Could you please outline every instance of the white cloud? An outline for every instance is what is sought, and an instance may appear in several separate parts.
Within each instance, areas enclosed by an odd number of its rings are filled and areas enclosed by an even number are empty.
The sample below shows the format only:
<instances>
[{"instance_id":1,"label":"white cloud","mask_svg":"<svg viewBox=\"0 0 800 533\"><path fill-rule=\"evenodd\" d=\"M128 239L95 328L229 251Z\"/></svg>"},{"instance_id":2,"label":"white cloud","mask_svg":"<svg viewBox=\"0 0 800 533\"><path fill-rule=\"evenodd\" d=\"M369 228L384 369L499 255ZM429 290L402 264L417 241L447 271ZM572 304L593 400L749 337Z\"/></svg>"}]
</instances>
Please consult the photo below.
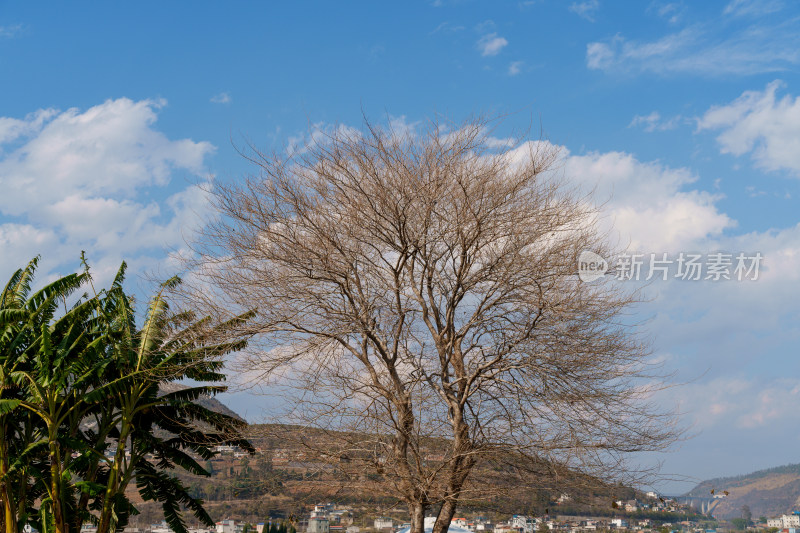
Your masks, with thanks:
<instances>
[{"instance_id":1,"label":"white cloud","mask_svg":"<svg viewBox=\"0 0 800 533\"><path fill-rule=\"evenodd\" d=\"M575 2L569 6L569 10L575 13L581 17L591 22L595 22L595 16L600 7L599 0L583 0L585 1Z\"/></svg>"},{"instance_id":2,"label":"white cloud","mask_svg":"<svg viewBox=\"0 0 800 533\"><path fill-rule=\"evenodd\" d=\"M621 246L637 252L673 252L704 248L711 239L720 237L726 229L735 227L736 222L716 206L722 195L692 188L699 178L687 168L671 168L656 162L641 162L631 154L623 152L592 152L582 155L572 155L566 147L553 146L545 142L540 151L558 149L561 159L554 172L593 197L593 201L602 208L602 230ZM521 161L537 150L537 141L516 147L508 153L511 161Z\"/></svg>"},{"instance_id":3,"label":"white cloud","mask_svg":"<svg viewBox=\"0 0 800 533\"><path fill-rule=\"evenodd\" d=\"M9 26L0 26L0 38L12 38L16 36L22 32L23 28L22 24L17 24Z\"/></svg>"},{"instance_id":4,"label":"white cloud","mask_svg":"<svg viewBox=\"0 0 800 533\"><path fill-rule=\"evenodd\" d=\"M586 62L588 68L598 70L637 72L650 72L661 75L685 73L707 76L748 75L792 69L800 64L800 50L796 45L796 35L800 27L800 20L795 18L778 21L753 21L742 27L735 27L724 33L718 23L695 24L651 41L629 41L619 34L604 41L587 43Z\"/></svg>"},{"instance_id":5,"label":"white cloud","mask_svg":"<svg viewBox=\"0 0 800 533\"><path fill-rule=\"evenodd\" d=\"M433 35L440 32L445 33L454 33L459 32L465 30L465 26L451 23L452 22L446 21L439 24L429 35Z\"/></svg>"},{"instance_id":6,"label":"white cloud","mask_svg":"<svg viewBox=\"0 0 800 533\"><path fill-rule=\"evenodd\" d=\"M514 146L517 141L513 137L500 138L492 136L488 136L485 141L488 148L495 150L506 150Z\"/></svg>"},{"instance_id":7,"label":"white cloud","mask_svg":"<svg viewBox=\"0 0 800 533\"><path fill-rule=\"evenodd\" d=\"M800 380L785 378L800 375L800 364L787 357L799 342L797 302L800 298L800 225L781 229L736 234L737 222L721 209L719 190L708 192L699 188L700 179L693 171L640 160L625 152L572 154L563 146L560 171L569 183L575 183L584 191L594 191L602 212L600 222L613 241L635 253L667 253L673 260L681 252L762 254L758 280L686 281L673 279L627 286L641 289L642 302L631 317L652 340L655 359L663 361L665 373L676 372L674 382L687 384L670 388L654 399L666 406L678 406L684 424L691 426L690 434L701 432L700 436L683 445L694 450L666 458L665 473L702 472L710 478L729 467L730 461L756 448L781 460L794 450L778 442L764 442L766 431L791 439L800 439L800 429L795 422L800 414ZM726 452L709 458L703 450L723 438ZM520 157L530 152L525 145L512 152Z\"/></svg>"},{"instance_id":8,"label":"white cloud","mask_svg":"<svg viewBox=\"0 0 800 533\"><path fill-rule=\"evenodd\" d=\"M678 127L682 120L680 115L675 116L667 120L663 120L659 112L654 111L647 115L635 115L628 127L643 127L644 131L648 132L672 130Z\"/></svg>"},{"instance_id":9,"label":"white cloud","mask_svg":"<svg viewBox=\"0 0 800 533\"><path fill-rule=\"evenodd\" d=\"M701 384L693 384L682 387L677 391L679 403L691 418L696 430L716 430L726 426L738 429L765 429L779 420L793 420L800 416L800 378L787 378L761 379L736 375L713 378Z\"/></svg>"},{"instance_id":10,"label":"white cloud","mask_svg":"<svg viewBox=\"0 0 800 533\"><path fill-rule=\"evenodd\" d=\"M18 223L2 223L0 227L0 250L4 250L0 257L0 274L2 274L2 283L6 282L10 274L17 269L23 267L25 263L34 257L45 252L51 253L59 248L59 238L54 230L47 228L37 228L30 224ZM55 259L49 258L51 262L60 262L63 258L59 257ZM75 254L71 259L78 259ZM78 254L80 249L73 253Z\"/></svg>"},{"instance_id":11,"label":"white cloud","mask_svg":"<svg viewBox=\"0 0 800 533\"><path fill-rule=\"evenodd\" d=\"M38 254L43 254L43 264L52 271L74 268L80 251L86 249L93 266L110 275L124 258L132 263L132 271L157 265L164 257L165 249L183 247L183 233L196 225L207 209L206 193L192 185L159 200L158 189L169 184L175 170L204 179L204 159L214 148L208 143L187 139L171 140L154 128L158 112L166 102L147 100L136 102L123 98L108 101L83 111L74 108L66 111L40 110L21 119L0 117L0 186L5 192L0 197L0 241L4 252L0 267L0 278Z\"/></svg>"},{"instance_id":12,"label":"white cloud","mask_svg":"<svg viewBox=\"0 0 800 533\"><path fill-rule=\"evenodd\" d=\"M613 228L621 246L629 245L629 250L644 253L668 252L673 259L680 251L707 253L718 251L763 255L757 281L660 281L641 287L643 301L635 315L653 340L655 355L665 360L665 370L678 372L675 381L688 384L669 389L656 399L666 405L678 405L691 434L701 431L701 435L684 445L693 450L667 459L665 472L682 473L695 470L704 476L730 468L730 461L757 447L780 463L792 451L776 439L762 439L766 433L786 439L800 439L800 429L795 422L800 414L800 364L787 356L799 342L797 302L800 298L800 224L791 227L735 234L736 221L720 209L721 196L698 189L698 177L688 169L670 168L659 163L640 161L630 154L616 152L573 155L566 152L563 161L563 175L596 192L605 216L602 223ZM696 464L706 448L721 440L725 442L725 452Z\"/></svg>"},{"instance_id":13,"label":"white cloud","mask_svg":"<svg viewBox=\"0 0 800 533\"><path fill-rule=\"evenodd\" d=\"M421 121L409 121L405 115L397 116L393 116L389 115L389 122L388 126L395 136L399 138L412 138L416 133L417 127L420 125Z\"/></svg>"},{"instance_id":14,"label":"white cloud","mask_svg":"<svg viewBox=\"0 0 800 533\"><path fill-rule=\"evenodd\" d=\"M221 92L211 97L210 102L222 104L226 104L231 102L231 95L227 92Z\"/></svg>"},{"instance_id":15,"label":"white cloud","mask_svg":"<svg viewBox=\"0 0 800 533\"><path fill-rule=\"evenodd\" d=\"M491 19L487 19L477 24L473 29L479 34L483 34L491 32L495 30L496 26L495 22Z\"/></svg>"},{"instance_id":16,"label":"white cloud","mask_svg":"<svg viewBox=\"0 0 800 533\"><path fill-rule=\"evenodd\" d=\"M489 33L479 39L476 45L482 56L493 56L498 54L503 48L509 44L506 39L497 35L497 33Z\"/></svg>"},{"instance_id":17,"label":"white cloud","mask_svg":"<svg viewBox=\"0 0 800 533\"><path fill-rule=\"evenodd\" d=\"M523 61L515 61L509 64L508 73L511 76L515 76L519 74L521 72L521 68L524 63Z\"/></svg>"},{"instance_id":18,"label":"white cloud","mask_svg":"<svg viewBox=\"0 0 800 533\"><path fill-rule=\"evenodd\" d=\"M610 67L614 64L616 54L611 45L613 44L597 42L592 42L587 45L587 50L586 59L588 68L593 69L606 69Z\"/></svg>"},{"instance_id":19,"label":"white cloud","mask_svg":"<svg viewBox=\"0 0 800 533\"><path fill-rule=\"evenodd\" d=\"M764 91L746 91L738 98L729 104L710 108L698 121L698 130L722 130L717 138L722 152L739 156L749 153L758 167L772 171L783 169L791 171L800 176L800 97L785 96L778 99L776 92L784 86L780 81L775 81L767 85Z\"/></svg>"},{"instance_id":20,"label":"white cloud","mask_svg":"<svg viewBox=\"0 0 800 533\"><path fill-rule=\"evenodd\" d=\"M648 12L655 12L660 17L666 20L671 24L677 24L681 19L686 9L682 2L674 2L664 3L652 2L648 8Z\"/></svg>"},{"instance_id":21,"label":"white cloud","mask_svg":"<svg viewBox=\"0 0 800 533\"><path fill-rule=\"evenodd\" d=\"M306 132L302 132L292 136L289 136L286 145L286 153L290 155L306 153L310 147L319 144L325 144L330 141L331 136L337 135L341 135L352 138L357 138L362 134L359 130L353 127L343 124L336 125L319 122L311 125L310 129ZM411 132L418 122L410 123L406 121L405 116L396 117L390 116L390 123L392 127L396 129L396 133L403 134Z\"/></svg>"},{"instance_id":22,"label":"white cloud","mask_svg":"<svg viewBox=\"0 0 800 533\"><path fill-rule=\"evenodd\" d=\"M783 2L779 0L731 0L723 10L723 14L735 16L761 16L780 11L783 7Z\"/></svg>"},{"instance_id":23,"label":"white cloud","mask_svg":"<svg viewBox=\"0 0 800 533\"><path fill-rule=\"evenodd\" d=\"M181 168L196 174L202 171L203 158L214 148L207 142L196 143L188 139L173 141L151 127L157 117L156 112L164 105L163 101L134 101L123 99L111 100L82 112L72 108L40 123L23 145L7 154L0 162L0 181L5 193L0 199L0 211L7 215L21 215L34 205L46 205L61 199L65 193L87 196L115 194L130 195L142 186L167 184L174 169Z\"/></svg>"},{"instance_id":24,"label":"white cloud","mask_svg":"<svg viewBox=\"0 0 800 533\"><path fill-rule=\"evenodd\" d=\"M45 122L58 112L52 109L42 109L28 115L23 119L18 119L7 117L0 117L0 150L2 149L2 145L11 141L39 130Z\"/></svg>"},{"instance_id":25,"label":"white cloud","mask_svg":"<svg viewBox=\"0 0 800 533\"><path fill-rule=\"evenodd\" d=\"M632 250L662 252L691 249L710 236L717 236L726 229L734 225L734 221L718 210L716 203L720 196L703 191L686 189L698 179L688 169L672 169L656 163L640 162L630 154L619 152L608 152L583 155L565 155L564 175L581 183L588 189L594 190L598 201L604 204L604 210L608 217L605 223L613 228L623 246L629 243Z\"/></svg>"}]
</instances>

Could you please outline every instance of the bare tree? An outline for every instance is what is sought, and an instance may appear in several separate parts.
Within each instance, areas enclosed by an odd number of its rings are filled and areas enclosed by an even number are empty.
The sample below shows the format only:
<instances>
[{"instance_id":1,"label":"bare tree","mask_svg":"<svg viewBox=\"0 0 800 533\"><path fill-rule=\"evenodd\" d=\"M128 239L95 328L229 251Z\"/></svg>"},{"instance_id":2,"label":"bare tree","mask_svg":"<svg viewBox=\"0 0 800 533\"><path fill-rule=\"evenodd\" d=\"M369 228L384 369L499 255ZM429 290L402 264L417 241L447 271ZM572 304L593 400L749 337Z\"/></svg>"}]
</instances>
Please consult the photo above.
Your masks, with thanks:
<instances>
[{"instance_id":1,"label":"bare tree","mask_svg":"<svg viewBox=\"0 0 800 533\"><path fill-rule=\"evenodd\" d=\"M407 503L414 533L422 533L426 510L439 509L433 533L446 531L460 501L486 489L469 478L486 465L501 460L518 468L547 465L548 471L599 473L608 478L630 471L624 460L627 453L662 449L675 438L671 417L647 401L653 384L647 363L648 348L627 321L626 311L637 299L608 280L587 284L577 278L577 257L585 249L607 257L611 250L590 200L557 178L558 151L547 142L517 142L513 149L489 136L490 121L474 120L456 127L433 122L423 132L399 132L365 123L363 131L341 128L318 137L289 156L253 152L249 157L260 169L244 183L217 184L212 192L222 216L206 229L201 240L199 274L207 287L201 294L222 311L237 313L256 308L257 351L249 353L247 368L268 382L289 384L293 419L329 431L308 446L322 452L346 481L377 492L381 486ZM372 475L355 475L368 465Z\"/></svg>"}]
</instances>

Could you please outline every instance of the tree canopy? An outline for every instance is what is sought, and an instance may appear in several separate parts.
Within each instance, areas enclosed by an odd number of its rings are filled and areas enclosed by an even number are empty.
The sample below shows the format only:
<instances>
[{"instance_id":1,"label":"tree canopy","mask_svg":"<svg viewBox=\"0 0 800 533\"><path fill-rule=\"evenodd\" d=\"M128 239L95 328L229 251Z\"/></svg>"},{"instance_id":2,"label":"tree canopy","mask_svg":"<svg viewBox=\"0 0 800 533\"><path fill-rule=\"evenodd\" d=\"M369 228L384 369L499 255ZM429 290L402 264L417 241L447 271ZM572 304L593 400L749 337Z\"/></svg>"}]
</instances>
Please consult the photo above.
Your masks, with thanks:
<instances>
[{"instance_id":1,"label":"tree canopy","mask_svg":"<svg viewBox=\"0 0 800 533\"><path fill-rule=\"evenodd\" d=\"M672 418L646 401L655 383L647 363L648 348L624 317L636 298L607 279L585 284L577 277L578 256L587 250L608 258L613 250L598 225L591 199L555 176L559 153L545 141L496 142L486 121L478 120L459 125L431 123L420 131L395 131L367 123L363 129L339 128L288 154L251 153L260 173L244 182L217 183L212 191L221 217L208 227L198 247L203 288L195 296L222 314L258 309L249 331L259 339L245 364L270 384L291 384L283 401L293 401L289 414L301 423L332 430L327 437L303 443L345 473L346 483L362 483L363 489L395 495L408 503L413 533L422 533L425 512L439 509L433 533L445 532L460 500L486 496L487 486L469 482L476 469L494 462L503 476L518 472L534 483L552 475L581 472L612 478L629 471L624 459L629 452L663 449L674 437Z\"/></svg>"},{"instance_id":2,"label":"tree canopy","mask_svg":"<svg viewBox=\"0 0 800 533\"><path fill-rule=\"evenodd\" d=\"M201 502L170 471L178 467L199 475L209 475L201 464L214 455L214 445L231 444L253 451L248 441L241 436L244 421L214 412L193 402L202 395L212 396L225 390L222 355L244 348L244 341L220 342L224 331L249 318L248 313L221 324L188 310L170 311L167 293L181 282L177 277L165 282L149 304L142 325L138 327L133 298L122 290L126 267L124 262L110 287L95 293L88 265L82 273L64 276L38 290L32 290L38 258L13 274L0 296L0 493L4 533L18 533L28 524L45 533L76 533L84 522L97 523L99 533L120 530L137 511L125 493L129 485L134 485L143 499L161 502L168 525L176 532L186 533L182 510L189 509L200 522L213 525ZM164 385L189 379L200 384L164 392Z\"/></svg>"}]
</instances>

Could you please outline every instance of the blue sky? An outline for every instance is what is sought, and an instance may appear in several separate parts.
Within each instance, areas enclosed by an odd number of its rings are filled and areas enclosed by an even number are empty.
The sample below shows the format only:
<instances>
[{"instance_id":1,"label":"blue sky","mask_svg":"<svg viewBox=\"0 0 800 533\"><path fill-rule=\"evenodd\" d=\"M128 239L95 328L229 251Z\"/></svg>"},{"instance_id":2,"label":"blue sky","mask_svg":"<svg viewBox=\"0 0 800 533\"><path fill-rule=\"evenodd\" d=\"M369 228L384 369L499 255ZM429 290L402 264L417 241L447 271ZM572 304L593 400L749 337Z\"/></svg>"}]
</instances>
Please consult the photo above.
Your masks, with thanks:
<instances>
[{"instance_id":1,"label":"blue sky","mask_svg":"<svg viewBox=\"0 0 800 533\"><path fill-rule=\"evenodd\" d=\"M193 185L210 179L235 179L252 170L233 148L248 143L275 150L335 124L360 125L362 115L412 126L438 113L458 120L479 112L510 114L495 134L501 137L532 125L562 150L565 173L577 182L596 187L621 238L642 253L725 250L763 253L765 266L758 281L733 283L671 281L648 286L649 302L640 310L657 357L687 385L670 390L661 400L679 404L696 436L663 458L665 473L703 478L800 461L800 329L798 325L800 286L800 75L800 6L788 0L735 0L696 2L586 0L495 2L437 0L411 3L323 2L51 3L0 2L0 278L40 252L48 275L74 270L80 250L85 248L100 277L108 277L125 258L135 273L171 271L167 251L185 248L184 239L208 212L207 197ZM261 416L262 399L241 392L227 398L233 407L255 421ZM672 492L689 487L674 482L661 485Z\"/></svg>"}]
</instances>

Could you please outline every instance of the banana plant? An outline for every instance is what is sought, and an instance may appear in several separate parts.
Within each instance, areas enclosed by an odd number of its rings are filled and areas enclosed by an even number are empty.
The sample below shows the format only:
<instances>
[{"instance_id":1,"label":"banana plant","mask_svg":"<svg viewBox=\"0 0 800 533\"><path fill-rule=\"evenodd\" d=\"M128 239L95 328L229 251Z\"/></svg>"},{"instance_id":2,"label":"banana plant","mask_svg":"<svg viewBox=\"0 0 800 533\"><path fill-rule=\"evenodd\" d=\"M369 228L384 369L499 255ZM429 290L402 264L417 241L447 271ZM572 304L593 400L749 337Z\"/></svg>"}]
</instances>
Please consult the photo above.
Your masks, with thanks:
<instances>
[{"instance_id":1,"label":"banana plant","mask_svg":"<svg viewBox=\"0 0 800 533\"><path fill-rule=\"evenodd\" d=\"M13 463L8 438L14 431L5 432L3 465L4 505L13 505L15 509L4 509L6 533L18 533L21 524L15 519L27 513L28 500L36 493L19 496L10 494L9 488L16 483L26 484L28 478L34 479L42 493L42 506L49 508L53 530L57 533L68 533L69 502L73 479L70 470L70 442L63 430L68 418L80 419L87 408L82 395L95 386L99 368L103 363L102 352L104 332L97 327L95 298L81 298L70 308L65 307L69 297L87 281L86 274L72 274L59 279L29 296L31 283L38 259L34 259L26 268L15 273L4 291L2 304L4 311L2 346L2 376L4 394L13 391L13 397L3 398L2 407L5 427L16 426L17 450ZM46 454L46 466L36 462L40 452Z\"/></svg>"},{"instance_id":2,"label":"banana plant","mask_svg":"<svg viewBox=\"0 0 800 533\"><path fill-rule=\"evenodd\" d=\"M11 413L20 403L19 392L10 379L10 373L22 364L21 357L29 340L28 332L24 326L28 316L25 305L38 259L34 259L23 269L16 270L0 295L0 498L2 505L3 528L5 533L17 533L18 511L19 502L16 496L14 488L25 481L12 471L12 462L16 457L12 450L19 445L20 436L17 422L11 418Z\"/></svg>"},{"instance_id":3,"label":"banana plant","mask_svg":"<svg viewBox=\"0 0 800 533\"><path fill-rule=\"evenodd\" d=\"M214 523L202 506L202 501L190 495L187 488L169 470L179 467L197 475L210 475L194 457L205 461L213 456L213 446L223 444L234 444L251 451L253 447L240 435L245 423L241 420L214 412L195 403L202 396L212 396L227 389L217 384L225 380L222 368L224 355L243 348L246 342L235 337L236 328L253 315L248 313L226 322L216 323L209 318L197 319L192 311L171 312L166 295L180 283L179 277L168 280L150 301L143 326L136 328L133 300L122 290L125 271L123 264L103 302L103 312L112 330L109 356L113 362L104 384L87 395L87 401L115 406L114 412L97 431L113 445L113 451L97 471L104 487L97 533L106 533L123 526L133 509L123 493L134 479L141 498L161 502L166 521L175 533L187 532L180 507L188 507L198 520L210 526ZM216 383L164 391L166 385L184 380Z\"/></svg>"},{"instance_id":4,"label":"banana plant","mask_svg":"<svg viewBox=\"0 0 800 533\"><path fill-rule=\"evenodd\" d=\"M245 341L237 336L238 326L252 318L252 312L221 323L206 317L199 319L190 311L171 312L166 295L181 282L177 277L165 282L150 302L142 328L137 327L133 300L123 289L126 268L124 262L110 288L90 296L84 294L69 308L66 304L77 290L92 280L88 270L59 279L32 294L31 286L38 258L12 276L0 297L0 506L5 533L20 533L24 524L32 524L43 533L77 533L85 520L98 524L98 533L122 529L135 509L124 492L134 482L142 499L160 501L168 524L178 533L186 533L181 508L189 508L202 523L213 524L202 504L169 470L179 467L198 475L210 475L197 461L212 458L214 445L233 444L252 451L251 445L242 437L243 421L214 412L195 403L202 396L212 396L225 390L222 357L245 346ZM189 387L174 385L187 379L201 384Z\"/></svg>"}]
</instances>

